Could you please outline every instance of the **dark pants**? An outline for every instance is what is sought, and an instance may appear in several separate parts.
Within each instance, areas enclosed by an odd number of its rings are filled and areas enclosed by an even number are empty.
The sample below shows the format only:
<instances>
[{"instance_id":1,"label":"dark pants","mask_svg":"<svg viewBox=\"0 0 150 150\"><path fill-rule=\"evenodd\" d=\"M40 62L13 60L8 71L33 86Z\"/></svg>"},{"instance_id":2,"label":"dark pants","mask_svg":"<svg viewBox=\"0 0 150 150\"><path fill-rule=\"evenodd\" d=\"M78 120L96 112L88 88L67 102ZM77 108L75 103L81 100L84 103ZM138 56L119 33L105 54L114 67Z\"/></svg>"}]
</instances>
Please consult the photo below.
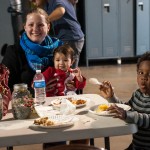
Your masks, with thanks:
<instances>
[{"instance_id":1,"label":"dark pants","mask_svg":"<svg viewBox=\"0 0 150 150\"><path fill-rule=\"evenodd\" d=\"M128 146L129 147L124 150L133 150L133 148L132 143Z\"/></svg>"},{"instance_id":2,"label":"dark pants","mask_svg":"<svg viewBox=\"0 0 150 150\"><path fill-rule=\"evenodd\" d=\"M80 54L82 50L84 43L84 38L81 39L76 41L62 41L65 43L69 44L72 48L74 51L74 59L75 61L72 66L73 69L77 67L78 67L80 56Z\"/></svg>"},{"instance_id":3,"label":"dark pants","mask_svg":"<svg viewBox=\"0 0 150 150\"><path fill-rule=\"evenodd\" d=\"M48 143L44 143L43 146L43 150L45 150L50 147L61 145L65 145L66 143L66 141L61 141L63 142L58 142Z\"/></svg>"}]
</instances>

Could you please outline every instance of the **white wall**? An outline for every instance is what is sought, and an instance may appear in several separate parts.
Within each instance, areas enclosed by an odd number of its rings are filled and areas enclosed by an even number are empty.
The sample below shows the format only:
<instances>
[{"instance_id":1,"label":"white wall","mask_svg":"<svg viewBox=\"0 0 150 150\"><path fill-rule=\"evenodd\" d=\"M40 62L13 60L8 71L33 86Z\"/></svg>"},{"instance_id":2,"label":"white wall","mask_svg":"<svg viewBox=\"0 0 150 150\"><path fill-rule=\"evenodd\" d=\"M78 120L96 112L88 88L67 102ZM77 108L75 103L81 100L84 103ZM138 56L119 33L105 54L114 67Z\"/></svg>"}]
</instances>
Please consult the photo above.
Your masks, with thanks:
<instances>
[{"instance_id":1,"label":"white wall","mask_svg":"<svg viewBox=\"0 0 150 150\"><path fill-rule=\"evenodd\" d=\"M7 12L7 8L10 6L9 1L10 0L0 0L0 50L1 52L1 47L2 47L4 43L13 44L14 42L13 32L11 24L11 14ZM0 54L0 63L2 59L2 58Z\"/></svg>"}]
</instances>

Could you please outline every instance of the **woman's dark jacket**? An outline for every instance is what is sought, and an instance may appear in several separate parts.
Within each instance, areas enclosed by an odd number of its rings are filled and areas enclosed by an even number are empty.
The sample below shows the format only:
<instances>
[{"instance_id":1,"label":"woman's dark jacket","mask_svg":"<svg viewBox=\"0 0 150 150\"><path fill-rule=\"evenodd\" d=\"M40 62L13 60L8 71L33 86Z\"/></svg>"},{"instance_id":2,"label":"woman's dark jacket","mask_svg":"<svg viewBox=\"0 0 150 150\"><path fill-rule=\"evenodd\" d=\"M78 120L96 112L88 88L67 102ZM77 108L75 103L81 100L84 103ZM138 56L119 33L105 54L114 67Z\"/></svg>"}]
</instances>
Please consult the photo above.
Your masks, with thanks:
<instances>
[{"instance_id":1,"label":"woman's dark jacket","mask_svg":"<svg viewBox=\"0 0 150 150\"><path fill-rule=\"evenodd\" d=\"M26 83L28 86L31 93L33 94L33 89L31 87L31 83L32 83L35 72L29 67L25 54L25 53L22 49L19 43L16 43L18 44L8 46L6 52L2 61L2 62L10 71L8 86L10 87L11 91L13 91L13 85L15 84L22 83Z\"/></svg>"}]
</instances>

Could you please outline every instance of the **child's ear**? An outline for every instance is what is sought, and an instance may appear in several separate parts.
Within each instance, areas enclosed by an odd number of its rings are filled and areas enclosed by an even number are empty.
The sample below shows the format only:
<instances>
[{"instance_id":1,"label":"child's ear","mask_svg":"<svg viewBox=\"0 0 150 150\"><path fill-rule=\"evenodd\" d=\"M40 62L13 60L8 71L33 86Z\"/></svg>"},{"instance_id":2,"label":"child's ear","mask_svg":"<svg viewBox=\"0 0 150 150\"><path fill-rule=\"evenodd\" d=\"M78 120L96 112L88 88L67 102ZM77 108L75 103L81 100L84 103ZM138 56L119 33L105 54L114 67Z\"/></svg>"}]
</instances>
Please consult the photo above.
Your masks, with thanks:
<instances>
[{"instance_id":1,"label":"child's ear","mask_svg":"<svg viewBox=\"0 0 150 150\"><path fill-rule=\"evenodd\" d=\"M49 32L51 28L51 24L49 22L48 27L48 32Z\"/></svg>"}]
</instances>

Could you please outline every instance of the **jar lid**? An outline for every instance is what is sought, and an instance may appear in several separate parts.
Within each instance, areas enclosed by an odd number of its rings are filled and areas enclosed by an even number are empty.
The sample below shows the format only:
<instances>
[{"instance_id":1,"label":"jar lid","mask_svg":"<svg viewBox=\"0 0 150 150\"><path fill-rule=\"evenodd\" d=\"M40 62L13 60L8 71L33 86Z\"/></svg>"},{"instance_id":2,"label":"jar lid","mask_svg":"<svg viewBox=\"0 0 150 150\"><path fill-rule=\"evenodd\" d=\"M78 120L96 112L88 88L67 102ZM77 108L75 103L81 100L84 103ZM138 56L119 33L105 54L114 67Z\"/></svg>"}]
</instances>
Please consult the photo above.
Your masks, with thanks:
<instances>
[{"instance_id":1,"label":"jar lid","mask_svg":"<svg viewBox=\"0 0 150 150\"><path fill-rule=\"evenodd\" d=\"M17 90L22 88L26 88L27 90L27 84L23 83L19 84L14 84L13 88L15 89L13 90Z\"/></svg>"},{"instance_id":2,"label":"jar lid","mask_svg":"<svg viewBox=\"0 0 150 150\"><path fill-rule=\"evenodd\" d=\"M36 70L36 73L41 73L41 70Z\"/></svg>"}]
</instances>

